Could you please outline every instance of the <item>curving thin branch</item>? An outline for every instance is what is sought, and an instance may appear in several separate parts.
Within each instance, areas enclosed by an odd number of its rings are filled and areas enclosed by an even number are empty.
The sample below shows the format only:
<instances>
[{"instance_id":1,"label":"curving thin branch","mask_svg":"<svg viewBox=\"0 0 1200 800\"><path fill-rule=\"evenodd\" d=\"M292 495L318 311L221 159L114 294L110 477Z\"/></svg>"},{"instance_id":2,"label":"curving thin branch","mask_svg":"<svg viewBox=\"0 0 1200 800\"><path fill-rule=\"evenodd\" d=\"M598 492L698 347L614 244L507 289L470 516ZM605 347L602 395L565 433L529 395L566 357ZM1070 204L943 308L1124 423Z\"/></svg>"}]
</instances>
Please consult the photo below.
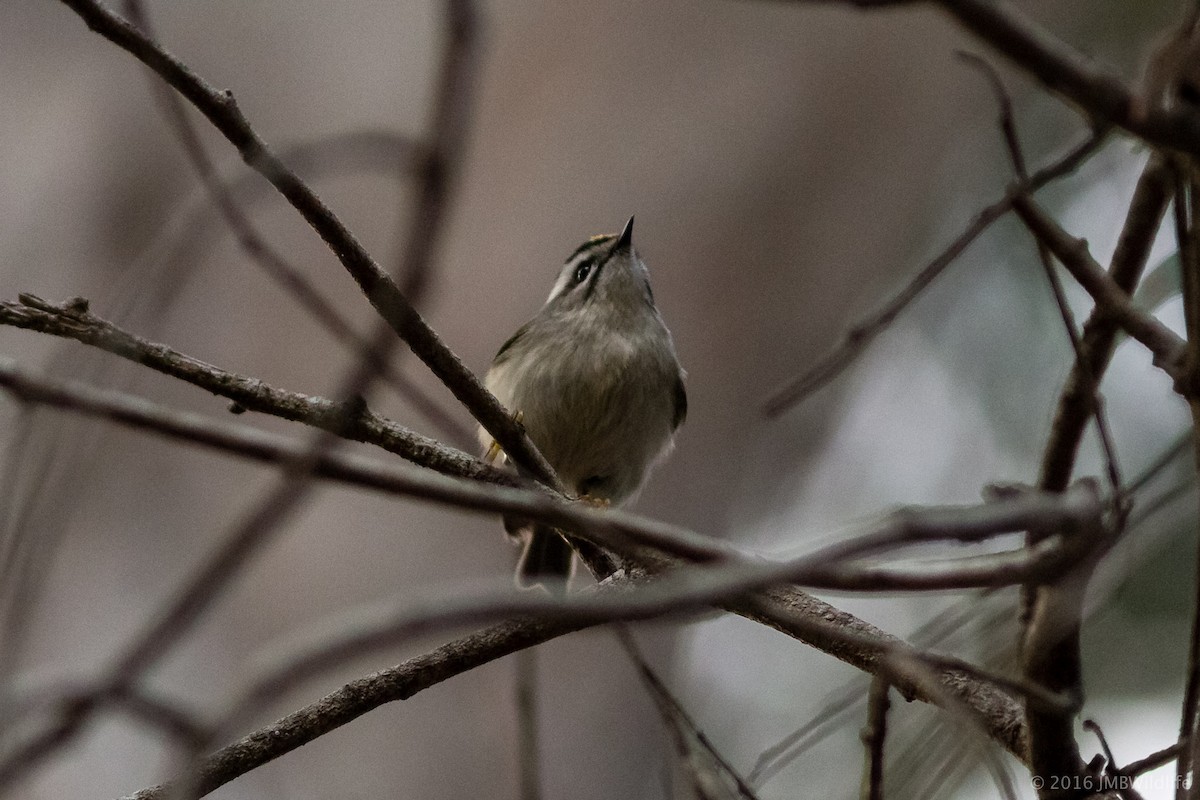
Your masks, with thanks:
<instances>
[{"instance_id":1,"label":"curving thin branch","mask_svg":"<svg viewBox=\"0 0 1200 800\"><path fill-rule=\"evenodd\" d=\"M1014 200L1021 191L1010 189L1003 197L977 212L965 229L944 249L915 275L905 287L878 310L855 323L844 335L841 342L809 369L772 392L764 405L764 412L771 417L778 416L820 389L843 372L914 301L995 222L1012 210ZM1096 130L1084 141L1032 176L1022 191L1032 191L1072 172L1099 149L1106 137L1105 132Z\"/></svg>"}]
</instances>

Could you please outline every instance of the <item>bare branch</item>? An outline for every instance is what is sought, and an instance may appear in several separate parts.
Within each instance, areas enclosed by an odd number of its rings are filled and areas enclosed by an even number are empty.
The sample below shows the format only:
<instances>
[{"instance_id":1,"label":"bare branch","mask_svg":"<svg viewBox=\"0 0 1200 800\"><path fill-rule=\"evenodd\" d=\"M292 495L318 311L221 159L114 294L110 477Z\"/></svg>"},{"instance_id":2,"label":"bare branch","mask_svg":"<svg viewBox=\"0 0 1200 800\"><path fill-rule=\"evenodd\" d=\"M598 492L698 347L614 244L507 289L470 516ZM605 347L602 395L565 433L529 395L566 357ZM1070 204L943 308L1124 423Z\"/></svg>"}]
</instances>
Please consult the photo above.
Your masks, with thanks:
<instances>
[{"instance_id":1,"label":"bare branch","mask_svg":"<svg viewBox=\"0 0 1200 800\"><path fill-rule=\"evenodd\" d=\"M1144 103L1117 74L1102 66L1043 29L1008 0L938 0L937 4L973 33L1037 79L1051 91L1070 101L1098 125L1117 125L1153 144L1200 155L1200 113L1183 106L1168 108Z\"/></svg>"},{"instance_id":2,"label":"bare branch","mask_svg":"<svg viewBox=\"0 0 1200 800\"><path fill-rule=\"evenodd\" d=\"M718 750L660 678L645 658L628 628L619 624L613 627L617 638L636 668L644 686L654 702L676 748L676 752L693 784L698 798L740 797L744 800L757 800L757 796L747 782Z\"/></svg>"},{"instance_id":3,"label":"bare branch","mask_svg":"<svg viewBox=\"0 0 1200 800\"><path fill-rule=\"evenodd\" d=\"M1098 126L1116 125L1156 146L1200 156L1200 113L1182 104L1166 107L1138 95L1114 72L1071 47L1038 25L1008 0L932 0L935 4L973 33L1053 92L1071 103ZM905 4L896 0L841 0L842 4L865 9L873 9ZM834 0L791 0L797 4L838 2Z\"/></svg>"},{"instance_id":4,"label":"bare branch","mask_svg":"<svg viewBox=\"0 0 1200 800\"><path fill-rule=\"evenodd\" d=\"M517 740L519 782L518 787L518 800L541 800L540 721L538 717L538 651L533 648L525 648L516 653L515 674L515 701L518 731Z\"/></svg>"},{"instance_id":5,"label":"bare branch","mask_svg":"<svg viewBox=\"0 0 1200 800\"><path fill-rule=\"evenodd\" d=\"M506 621L456 640L390 668L356 680L268 726L244 737L206 757L196 771L196 782L193 786L198 795L207 794L226 783L308 743L387 703L405 700L426 689L466 671L573 631L580 627L560 620L536 620L527 618ZM168 784L146 788L129 796L124 800L166 800L172 787ZM602 586L597 589L602 593L614 590Z\"/></svg>"},{"instance_id":6,"label":"bare branch","mask_svg":"<svg viewBox=\"0 0 1200 800\"><path fill-rule=\"evenodd\" d=\"M1014 200L1014 208L1033 234L1047 246L1096 302L1099 311L1110 316L1131 336L1147 347L1154 354L1154 363L1178 382L1183 376L1180 362L1184 349L1184 342L1176 334L1155 318L1135 307L1130 298L1089 254L1086 241L1071 237L1031 199L1022 195Z\"/></svg>"},{"instance_id":7,"label":"bare branch","mask_svg":"<svg viewBox=\"0 0 1200 800\"><path fill-rule=\"evenodd\" d=\"M1107 475L1115 497L1121 497L1122 483L1115 447L1104 409L1104 404L1097 379L1090 371L1089 354L1084 348L1060 278L1054 267L1048 247L1038 239L1036 245L1040 262L1075 357L1075 367L1081 371L1081 379L1090 390L1087 400L1094 419L1104 458ZM988 79L996 96L1000 111L1000 125L1018 184L1023 185L1028 183L1026 163L1016 126L1012 100L995 69L985 59L969 54L959 54L969 63L981 70Z\"/></svg>"},{"instance_id":8,"label":"bare branch","mask_svg":"<svg viewBox=\"0 0 1200 800\"><path fill-rule=\"evenodd\" d=\"M313 474L356 485L470 509L512 513L574 530L583 538L664 569L673 564L638 548L650 548L688 561L755 565L761 570L779 570L779 582L787 581L791 562L768 563L709 537L622 511L592 508L585 504L568 502L546 491L494 485L371 462L344 454L322 453L313 466ZM840 585L873 568L850 565L843 571L837 566L856 558L916 543L944 540L971 542L1034 527L1078 528L1096 526L1100 505L1093 485L1085 483L1063 495L1026 493L1007 500L970 507L934 507L898 509L874 524L863 534L820 550L823 560L808 571L814 581ZM0 361L0 385L21 400L77 411L264 462L281 464L301 454L303 447L283 437L166 408L129 395L68 382L34 378L12 364ZM983 558L977 562L930 569L931 580L985 580L989 568L1013 578L1048 571L1071 549L1055 552L1049 546L1022 559ZM912 570L899 570L895 581L917 580ZM877 567L877 576L888 572Z\"/></svg>"},{"instance_id":9,"label":"bare branch","mask_svg":"<svg viewBox=\"0 0 1200 800\"><path fill-rule=\"evenodd\" d=\"M231 92L217 90L96 0L61 0L85 21L88 27L138 58L182 94L237 148L244 161L274 185L330 247L383 319L470 411L509 456L539 479L561 490L553 470L506 411L410 305L394 282L325 204L277 158L241 113ZM432 223L443 211L442 190L460 151L467 78L463 69L444 70L438 96L445 99L435 110L435 130L445 131L433 137L421 189L415 199L416 212L407 240L404 262L408 266L430 257L433 251ZM466 48L449 48L451 60L466 61L471 57ZM471 34L463 27L453 35L463 40Z\"/></svg>"},{"instance_id":10,"label":"bare branch","mask_svg":"<svg viewBox=\"0 0 1200 800\"><path fill-rule=\"evenodd\" d=\"M1200 269L1200 244L1197 240L1196 216L1200 202L1196 195L1198 187L1189 165L1175 164L1174 222L1181 265L1181 278L1187 345L1184 367L1185 377L1182 383L1192 418L1193 458L1200 464L1200 397L1196 394L1200 384ZM1181 709L1180 739L1181 747L1177 762L1175 797L1179 800L1195 797L1196 766L1200 759L1197 751L1200 746L1200 573L1194 580L1193 621L1189 639L1187 673ZM1200 549L1196 561L1200 566Z\"/></svg>"},{"instance_id":11,"label":"bare branch","mask_svg":"<svg viewBox=\"0 0 1200 800\"><path fill-rule=\"evenodd\" d=\"M1108 366L1115 348L1118 324L1105 308L1097 306L1085 322L1080 345L1084 356L1078 356L1060 395L1051 432L1043 453L1038 485L1048 491L1058 491L1066 487L1071 479L1076 456L1087 421L1094 411L1092 405L1096 389ZM1128 295L1132 293L1142 275L1156 234L1170 198L1170 173L1164 160L1153 156L1144 169L1136 187L1114 255L1109 273L1113 283Z\"/></svg>"},{"instance_id":12,"label":"bare branch","mask_svg":"<svg viewBox=\"0 0 1200 800\"><path fill-rule=\"evenodd\" d=\"M355 486L446 503L455 507L491 511L506 511L555 524L595 530L606 540L644 543L692 560L747 559L745 555L727 545L670 525L645 520L625 512L601 510L566 501L541 489L517 489L510 486L486 484L374 462L330 451L321 455L313 466L313 474ZM287 438L246 427L173 410L130 395L68 382L34 378L11 363L0 359L0 385L22 401L72 410L164 435L185 443L195 444L271 464L287 463L303 455L305 446ZM499 472L497 477L510 484L519 480L511 474Z\"/></svg>"},{"instance_id":13,"label":"bare branch","mask_svg":"<svg viewBox=\"0 0 1200 800\"><path fill-rule=\"evenodd\" d=\"M868 700L868 718L866 726L860 735L866 751L864 775L860 795L863 800L883 800L884 747L887 729L887 715L890 704L888 697L890 685L884 677L878 675L872 680Z\"/></svg>"},{"instance_id":14,"label":"bare branch","mask_svg":"<svg viewBox=\"0 0 1200 800\"><path fill-rule=\"evenodd\" d=\"M818 390L840 374L951 264L992 224L1011 210L1018 191L1010 190L1006 195L978 212L960 235L930 262L898 293L879 310L854 324L836 347L804 373L773 392L763 408L768 416L777 416ZM1106 136L1098 130L1082 143L1070 149L1066 154L1037 173L1029 181L1027 190L1031 191L1072 172L1098 149Z\"/></svg>"},{"instance_id":15,"label":"bare branch","mask_svg":"<svg viewBox=\"0 0 1200 800\"><path fill-rule=\"evenodd\" d=\"M274 388L260 380L231 373L160 344L146 341L89 312L85 303L77 300L60 305L52 304L30 295L22 295L20 303L0 302L0 323L75 340L117 355L231 400L243 409L269 414L335 433L344 438L372 444L408 460L447 474L499 483L513 483L512 476L474 457L409 430L361 406L349 410L344 403Z\"/></svg>"},{"instance_id":16,"label":"bare branch","mask_svg":"<svg viewBox=\"0 0 1200 800\"><path fill-rule=\"evenodd\" d=\"M751 587L767 585L776 576L752 566L734 569L726 565L680 570L649 582L636 582L637 590L602 595L586 592L563 599L540 593L489 592L472 594L465 592L414 602L411 596L337 619L280 655L257 674L229 706L221 728L227 730L249 713L275 700L293 687L344 662L444 628L506 616L533 615L583 624L652 618L694 610L745 594ZM870 633L856 633L840 625L828 631L846 647L866 647L876 649L874 673L891 654L902 654L926 664L939 676L952 672L964 672L976 688L981 684L976 678L984 672L968 664L941 656L928 656L901 642ZM932 695L908 681L899 678L897 688L907 695L924 699ZM793 564L796 572L816 561L811 559ZM1065 712L1060 698L1052 703L1060 714Z\"/></svg>"},{"instance_id":17,"label":"bare branch","mask_svg":"<svg viewBox=\"0 0 1200 800\"><path fill-rule=\"evenodd\" d=\"M358 334L304 274L266 241L240 207L232 192L221 179L196 130L188 117L187 110L177 93L151 73L154 92L203 185L243 251L303 309L340 344L364 358L370 359L372 367L402 398L421 408L460 443L472 440L471 433L432 403L386 361L378 359L366 338ZM125 0L126 14L149 37L155 37L141 0ZM426 149L414 141L407 141L405 151L425 154ZM418 173L423 159L415 159L411 168Z\"/></svg>"}]
</instances>

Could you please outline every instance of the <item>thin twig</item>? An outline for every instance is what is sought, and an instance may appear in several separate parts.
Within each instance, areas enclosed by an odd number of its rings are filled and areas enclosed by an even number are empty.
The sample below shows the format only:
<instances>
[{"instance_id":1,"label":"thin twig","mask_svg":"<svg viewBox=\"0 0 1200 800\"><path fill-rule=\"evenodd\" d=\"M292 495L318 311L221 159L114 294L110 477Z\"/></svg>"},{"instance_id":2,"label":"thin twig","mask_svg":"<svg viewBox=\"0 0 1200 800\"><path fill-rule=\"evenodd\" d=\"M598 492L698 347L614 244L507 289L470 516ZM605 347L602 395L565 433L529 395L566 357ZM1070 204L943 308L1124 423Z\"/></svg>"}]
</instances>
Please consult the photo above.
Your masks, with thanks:
<instances>
[{"instance_id":1,"label":"thin twig","mask_svg":"<svg viewBox=\"0 0 1200 800\"><path fill-rule=\"evenodd\" d=\"M1082 727L1095 735L1099 742L1106 761L1103 774L1106 781L1115 786L1116 793L1123 800L1144 800L1141 794L1132 787L1132 778L1126 775L1122 769L1118 767L1113 753L1101 728L1094 720L1086 719L1082 723Z\"/></svg>"},{"instance_id":2,"label":"thin twig","mask_svg":"<svg viewBox=\"0 0 1200 800\"><path fill-rule=\"evenodd\" d=\"M238 150L244 161L270 181L313 228L322 237L381 317L468 409L511 458L538 479L562 491L552 469L509 414L409 304L393 280L314 192L280 161L251 126L235 102L232 93L214 88L120 17L95 0L62 0L94 30L150 67L194 105ZM447 99L434 110L434 134L431 138L431 153L422 174L422 188L414 200L415 215L405 242L404 263L410 266L433 256L435 222L444 211L441 193L461 151L466 109L466 69L446 69L437 96ZM451 59L466 62L469 48L447 48Z\"/></svg>"},{"instance_id":3,"label":"thin twig","mask_svg":"<svg viewBox=\"0 0 1200 800\"><path fill-rule=\"evenodd\" d=\"M867 703L868 714L866 726L860 735L866 752L864 773L860 795L863 800L883 800L884 748L887 731L887 715L890 705L888 697L890 685L884 676L876 676L872 680Z\"/></svg>"},{"instance_id":4,"label":"thin twig","mask_svg":"<svg viewBox=\"0 0 1200 800\"><path fill-rule=\"evenodd\" d=\"M973 747L986 748L991 745L982 737L986 730L981 724L981 720L969 705L952 696L939 684L930 666L905 654L897 652L888 656L881 668L880 674L888 678L893 685L903 682L911 682L940 697L939 707L947 711L949 720L966 734L965 742ZM1002 796L1007 800L1016 800L1016 792L1007 773L1002 771L992 775Z\"/></svg>"},{"instance_id":5,"label":"thin twig","mask_svg":"<svg viewBox=\"0 0 1200 800\"><path fill-rule=\"evenodd\" d=\"M1167 106L1146 103L1115 71L1096 62L1041 27L1015 5L1005 0L935 0L937 5L978 37L1032 76L1050 91L1062 97L1099 125L1116 125L1162 148L1200 155L1200 113L1182 104ZM790 0L795 4L834 3L865 9L877 9L916 4L913 0Z\"/></svg>"},{"instance_id":6,"label":"thin twig","mask_svg":"<svg viewBox=\"0 0 1200 800\"><path fill-rule=\"evenodd\" d=\"M1168 763L1178 757L1182 747L1181 743L1177 742L1169 746L1131 763L1121 770L1122 774L1134 777L1158 768Z\"/></svg>"},{"instance_id":7,"label":"thin twig","mask_svg":"<svg viewBox=\"0 0 1200 800\"><path fill-rule=\"evenodd\" d=\"M1043 452L1038 482L1039 488L1057 492L1069 484L1087 420L1092 416L1096 388L1107 369L1115 349L1119 327L1106 308L1097 305L1084 324L1080 346L1085 356L1078 356L1060 394L1050 435ZM1114 284L1127 294L1132 294L1145 268L1150 251L1170 198L1170 173L1163 159L1151 156L1137 183L1111 263L1109 274Z\"/></svg>"},{"instance_id":8,"label":"thin twig","mask_svg":"<svg viewBox=\"0 0 1200 800\"><path fill-rule=\"evenodd\" d=\"M1076 697L1083 697L1079 634L1082 621L1082 595L1090 576L1091 569L1081 566L1056 581L1030 581L1025 590L1031 610L1023 636L1025 676L1034 683L1045 683L1057 691ZM1097 380L1090 370L1088 353L1084 348L1062 286L1053 264L1049 247L1042 236L1034 236L1039 258L1075 356L1075 365L1082 373L1082 381L1090 390L1089 403L1097 428L1115 504L1121 504L1122 482ZM1035 775L1044 781L1047 777L1077 774L1082 764L1073 735L1072 716L1029 707L1028 714L1031 748L1030 756ZM1019 185L1026 183L1025 161L1014 121L1011 101L1000 79L986 61L975 59L972 63L981 68L990 79L1001 110L1001 127ZM1054 529L1031 530L1028 537L1030 549L1040 546ZM1095 554L1084 553L1079 560L1081 565L1096 564ZM1117 508L1117 526L1123 524L1125 511ZM1048 792L1059 792L1052 779ZM1022 214L1021 199L1017 203L1018 214Z\"/></svg>"},{"instance_id":9,"label":"thin twig","mask_svg":"<svg viewBox=\"0 0 1200 800\"><path fill-rule=\"evenodd\" d=\"M242 409L268 414L336 433L343 438L369 443L414 462L443 473L500 483L512 483L512 476L474 457L409 430L360 405L349 415L344 403L274 388L261 380L232 373L161 344L148 341L90 313L85 302L76 300L61 304L52 304L31 295L22 295L19 303L0 301L0 324L33 330L55 336L72 339L140 364L230 400Z\"/></svg>"},{"instance_id":10,"label":"thin twig","mask_svg":"<svg viewBox=\"0 0 1200 800\"><path fill-rule=\"evenodd\" d=\"M526 648L516 652L515 665L515 704L518 730L517 745L518 777L518 797L522 800L539 800L542 796L541 788L540 727L538 716L538 651L534 648Z\"/></svg>"},{"instance_id":11,"label":"thin twig","mask_svg":"<svg viewBox=\"0 0 1200 800\"><path fill-rule=\"evenodd\" d=\"M618 623L613 629L622 647L635 666L644 686L653 700L675 743L677 752L697 789L711 782L724 786L725 780L732 783L732 792L744 800L757 800L757 796L748 783L720 752L665 684L645 658L628 628ZM716 791L697 791L698 797L716 797Z\"/></svg>"},{"instance_id":12,"label":"thin twig","mask_svg":"<svg viewBox=\"0 0 1200 800\"><path fill-rule=\"evenodd\" d=\"M1016 192L1011 190L1001 198L978 212L959 236L917 273L902 290L886 302L882 308L855 323L844 335L840 343L804 373L772 392L763 407L768 416L777 416L823 387L842 372L919 296L992 224L1011 210ZM1072 172L1096 151L1105 139L1105 132L1095 130L1089 137L1033 176L1026 190L1031 191Z\"/></svg>"},{"instance_id":13,"label":"thin twig","mask_svg":"<svg viewBox=\"0 0 1200 800\"><path fill-rule=\"evenodd\" d=\"M1039 26L1021 10L1006 0L938 0L937 5L977 36L1042 83L1048 90L1065 98L1098 124L1117 125L1155 145L1200 156L1200 114L1181 103L1171 107L1148 106L1114 71L1097 63Z\"/></svg>"},{"instance_id":14,"label":"thin twig","mask_svg":"<svg viewBox=\"0 0 1200 800\"><path fill-rule=\"evenodd\" d=\"M1099 388L1099 382L1090 370L1089 357L1081 339L1060 278L1054 267L1051 254L1046 244L1039 239L1035 241L1040 263L1074 354L1076 367L1082 371L1081 380L1090 390L1089 402L1091 414L1095 421L1108 479L1115 498L1122 496L1122 480L1112 436L1105 412L1104 400ZM981 71L989 81L1000 110L1000 125L1018 185L1028 185L1026 162L1016 126L1012 100L994 67L986 60L972 54L960 53L960 57Z\"/></svg>"},{"instance_id":15,"label":"thin twig","mask_svg":"<svg viewBox=\"0 0 1200 800\"><path fill-rule=\"evenodd\" d=\"M1109 315L1131 336L1147 347L1154 356L1154 364L1178 382L1184 375L1180 362L1184 349L1184 341L1157 319L1134 306L1128 293L1121 289L1088 252L1087 242L1070 236L1030 198L1022 195L1014 199L1014 208L1033 234L1044 243L1092 297L1103 313Z\"/></svg>"},{"instance_id":16,"label":"thin twig","mask_svg":"<svg viewBox=\"0 0 1200 800\"><path fill-rule=\"evenodd\" d=\"M155 95L203 185L243 251L303 309L340 344L363 357L373 360L372 366L383 380L408 402L416 406L428 405L428 400L387 361L378 360L367 339L356 331L303 273L267 242L240 207L231 190L225 185L204 146L178 94L151 73ZM449 415L426 409L427 414L434 415L440 427L460 443L471 441L471 433ZM125 0L126 16L150 38L155 37L141 0ZM401 163L419 174L423 158ZM414 141L409 141L406 150L425 154L426 149Z\"/></svg>"}]
</instances>

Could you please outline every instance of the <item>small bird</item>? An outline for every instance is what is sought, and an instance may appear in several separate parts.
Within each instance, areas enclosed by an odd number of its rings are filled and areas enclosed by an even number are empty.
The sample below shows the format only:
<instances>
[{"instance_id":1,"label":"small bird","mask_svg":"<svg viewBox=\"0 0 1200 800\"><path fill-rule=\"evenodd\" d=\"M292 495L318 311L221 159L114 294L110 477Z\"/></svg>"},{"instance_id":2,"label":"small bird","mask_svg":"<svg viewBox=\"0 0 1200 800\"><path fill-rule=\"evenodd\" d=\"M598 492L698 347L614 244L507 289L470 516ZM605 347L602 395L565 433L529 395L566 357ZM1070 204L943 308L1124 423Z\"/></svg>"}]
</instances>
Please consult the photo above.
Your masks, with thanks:
<instances>
[{"instance_id":1,"label":"small bird","mask_svg":"<svg viewBox=\"0 0 1200 800\"><path fill-rule=\"evenodd\" d=\"M687 401L681 369L671 336L655 304L647 268L632 245L633 217L620 233L591 237L569 256L542 310L502 345L486 375L485 385L522 425L564 483L582 499L597 505L621 505L637 493L652 466L670 451L675 433L686 417ZM528 536L517 574L518 584L525 587L564 581L571 575L572 549L553 527L506 518L505 526L513 536ZM481 429L480 441L494 456L497 445Z\"/></svg>"}]
</instances>

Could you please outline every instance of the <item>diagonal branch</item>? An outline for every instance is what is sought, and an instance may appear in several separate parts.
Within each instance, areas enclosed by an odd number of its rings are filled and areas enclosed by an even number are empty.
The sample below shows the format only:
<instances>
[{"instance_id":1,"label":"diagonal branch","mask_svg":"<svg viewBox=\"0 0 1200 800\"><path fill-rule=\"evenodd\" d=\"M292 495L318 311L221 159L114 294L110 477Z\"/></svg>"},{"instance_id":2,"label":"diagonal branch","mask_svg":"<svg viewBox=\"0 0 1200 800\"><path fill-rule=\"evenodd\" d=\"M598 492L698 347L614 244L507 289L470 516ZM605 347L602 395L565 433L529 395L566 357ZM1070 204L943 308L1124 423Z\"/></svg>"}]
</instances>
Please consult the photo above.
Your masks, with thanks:
<instances>
[{"instance_id":1,"label":"diagonal branch","mask_svg":"<svg viewBox=\"0 0 1200 800\"><path fill-rule=\"evenodd\" d=\"M78 341L140 364L230 400L242 409L269 414L335 433L350 440L368 443L442 473L497 483L513 483L513 476L481 460L416 433L361 406L349 410L346 403L275 388L258 379L231 373L163 345L147 341L89 312L85 302L77 300L61 304L52 304L30 295L22 295L19 304L0 300L0 323Z\"/></svg>"},{"instance_id":2,"label":"diagonal branch","mask_svg":"<svg viewBox=\"0 0 1200 800\"><path fill-rule=\"evenodd\" d=\"M271 150L250 125L229 91L217 90L119 16L95 0L61 0L84 20L88 27L142 61L191 102L237 149L245 162L271 182L328 245L380 316L470 411L509 456L539 479L562 490L551 468L518 425L408 302L391 276L386 273L328 207ZM436 185L462 146L462 126L451 123L465 112L449 102L435 112L439 119L436 127L456 132L454 137L435 137L424 170L423 187ZM419 231L442 211L440 198L423 189L414 200L419 218L414 230ZM429 256L430 237L409 235L404 263L416 264ZM442 97L462 94L462 87L440 87ZM465 70L449 70L458 81L466 80Z\"/></svg>"},{"instance_id":3,"label":"diagonal branch","mask_svg":"<svg viewBox=\"0 0 1200 800\"><path fill-rule=\"evenodd\" d=\"M613 628L619 642L636 669L644 687L656 706L675 747L682 769L687 773L698 797L735 795L743 800L759 800L751 786L721 753L666 685L643 655L628 627L616 624Z\"/></svg>"},{"instance_id":4,"label":"diagonal branch","mask_svg":"<svg viewBox=\"0 0 1200 800\"><path fill-rule=\"evenodd\" d=\"M1134 92L1118 74L1071 47L1040 26L1008 0L929 0L1050 90L1070 102L1099 126L1116 125L1158 147L1200 155L1200 112L1181 104L1165 107ZM916 0L792 0L794 4L835 3L866 9L875 9L901 5L917 5Z\"/></svg>"},{"instance_id":5,"label":"diagonal branch","mask_svg":"<svg viewBox=\"0 0 1200 800\"><path fill-rule=\"evenodd\" d=\"M1119 326L1115 318L1099 305L1092 312L1084 324L1080 345L1081 350L1061 391L1050 435L1043 453L1038 486L1049 491L1061 491L1070 482L1086 423L1092 413L1095 393L1115 350ZM1154 239L1164 216L1171 192L1170 172L1164 159L1152 157L1146 165L1136 186L1112 260L1109 275L1113 283L1127 295L1131 295L1144 271Z\"/></svg>"},{"instance_id":6,"label":"diagonal branch","mask_svg":"<svg viewBox=\"0 0 1200 800\"><path fill-rule=\"evenodd\" d=\"M561 621L526 619L506 621L453 641L398 665L352 681L322 698L212 753L198 765L193 786L196 796L207 794L225 784L330 732L387 703L405 700L443 681L513 653L574 631L585 626ZM174 787L170 783L141 789L123 800L166 800ZM598 591L612 591L601 585Z\"/></svg>"},{"instance_id":7,"label":"diagonal branch","mask_svg":"<svg viewBox=\"0 0 1200 800\"><path fill-rule=\"evenodd\" d=\"M953 510L902 511L881 522L872 535L840 544L805 559L810 568L819 572L830 560L875 550L887 541L919 541L923 536L969 538L986 535L988 531L1051 522L1046 512L1092 515L1101 509L1097 498L1090 499L1087 487L1074 501L1071 495L1037 498L1013 503L987 504L975 510L960 509L956 520ZM811 644L868 672L877 667L881 649L897 641L883 632L796 589L782 587L728 604L729 609L752 617ZM427 473L411 473L408 480L452 483L463 495L458 499L476 498L464 504L469 507L512 509L531 516L541 510L560 508L549 519L569 524L581 533L623 528L634 537L649 533L658 546L679 547L664 531L636 531L621 520L629 515L583 509L539 492L526 492L449 479ZM986 721L986 727L1011 751L1021 753L1023 736L1019 712L1006 690L988 689L989 677L980 684L980 673L964 664L944 661L943 678L948 691L963 695ZM745 561L749 585L786 580L787 576L800 577L799 564L759 565ZM19 395L29 400L48 399L51 389L26 383L18 386ZM725 550L710 545L691 553L705 560ZM329 452L317 466L323 472L343 457ZM623 539L601 535L597 541L621 550ZM695 540L683 544L694 548Z\"/></svg>"},{"instance_id":8,"label":"diagonal branch","mask_svg":"<svg viewBox=\"0 0 1200 800\"><path fill-rule=\"evenodd\" d=\"M255 227L239 204L231 187L223 181L188 115L188 110L177 93L149 73L156 98L214 205L246 255L286 292L339 344L369 360L380 377L408 402L422 409L460 442L471 441L470 433L444 412L387 361L379 359L366 338L355 331L351 326L304 274L267 241ZM125 0L124 6L129 19L152 38L154 33L141 0ZM412 140L403 140L405 152L424 154L425 149ZM423 158L414 158L412 168L423 162Z\"/></svg>"},{"instance_id":9,"label":"diagonal branch","mask_svg":"<svg viewBox=\"0 0 1200 800\"><path fill-rule=\"evenodd\" d=\"M914 276L904 288L875 312L854 324L844 335L842 341L805 372L772 392L764 407L767 416L776 416L802 401L838 376L914 301L981 235L995 222L1012 210L1017 191L1011 189L1003 197L977 212L968 225L952 242ZM1097 130L1082 143L1073 147L1064 155L1031 177L1024 190L1031 191L1072 172L1096 151L1105 139L1104 133Z\"/></svg>"},{"instance_id":10,"label":"diagonal branch","mask_svg":"<svg viewBox=\"0 0 1200 800\"><path fill-rule=\"evenodd\" d=\"M1051 91L1074 104L1096 123L1117 125L1153 144L1169 149L1200 155L1200 113L1183 105L1165 108L1157 104L1148 105L1114 72L1071 47L1038 25L1008 0L936 0L936 4L974 34L1033 76Z\"/></svg>"},{"instance_id":11,"label":"diagonal branch","mask_svg":"<svg viewBox=\"0 0 1200 800\"><path fill-rule=\"evenodd\" d=\"M1162 369L1178 383L1184 376L1181 360L1185 346L1184 341L1156 318L1133 305L1131 298L1090 255L1086 241L1072 237L1032 199L1022 195L1014 200L1014 209L1036 238L1044 243L1095 301L1098 313L1106 315L1133 338L1145 345L1153 353L1155 365Z\"/></svg>"}]
</instances>

